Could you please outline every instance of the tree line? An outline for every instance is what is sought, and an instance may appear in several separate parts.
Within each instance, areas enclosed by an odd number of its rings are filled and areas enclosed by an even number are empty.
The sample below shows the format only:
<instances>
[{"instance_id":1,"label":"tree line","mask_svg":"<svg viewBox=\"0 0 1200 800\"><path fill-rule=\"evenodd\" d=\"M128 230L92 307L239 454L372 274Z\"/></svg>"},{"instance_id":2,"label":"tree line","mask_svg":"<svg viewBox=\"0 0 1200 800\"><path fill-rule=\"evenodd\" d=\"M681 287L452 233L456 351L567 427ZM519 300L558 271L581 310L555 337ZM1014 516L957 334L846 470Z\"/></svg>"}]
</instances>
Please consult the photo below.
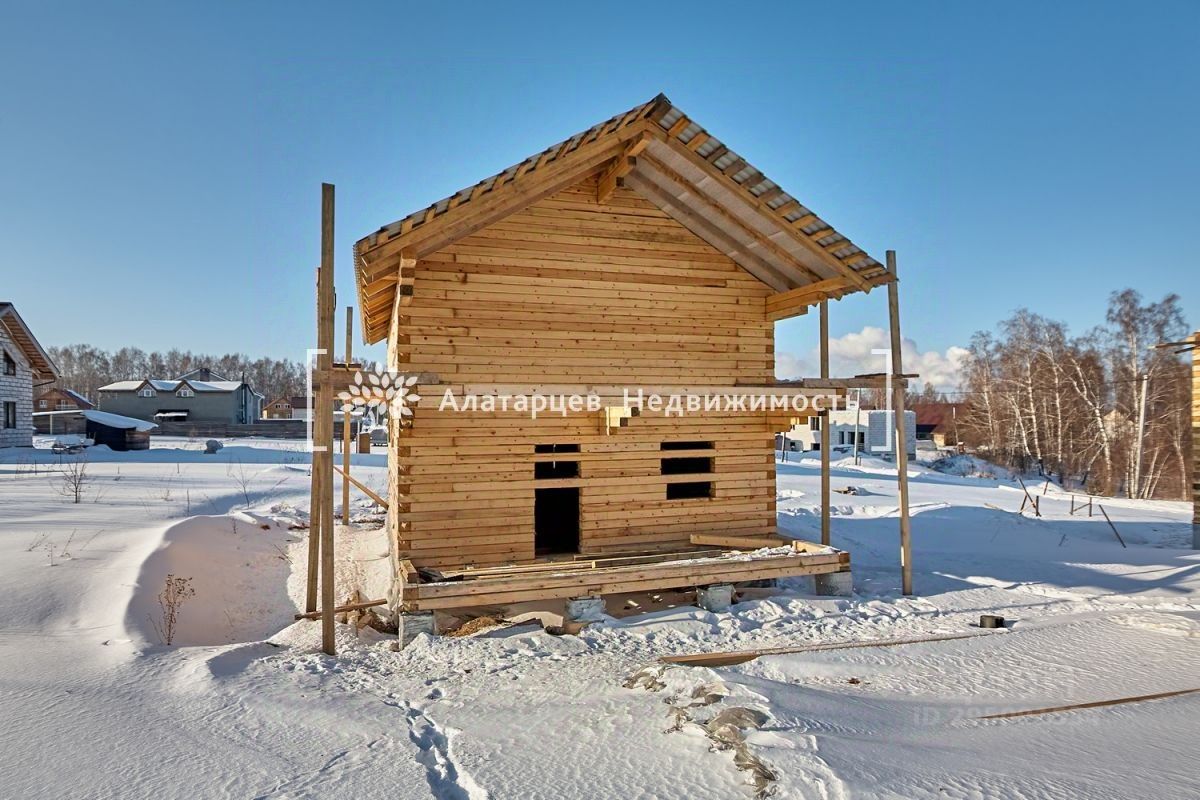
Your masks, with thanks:
<instances>
[{"instance_id":1,"label":"tree line","mask_svg":"<svg viewBox=\"0 0 1200 800\"><path fill-rule=\"evenodd\" d=\"M1036 469L1094 493L1143 498L1190 498L1191 435L1190 359L1155 344L1183 340L1188 334L1177 295L1170 294L1158 302L1144 302L1139 292L1128 289L1111 294L1104 324L1073 337L1065 324L1021 308L1000 325L997 333L979 331L973 336L962 380L965 406L958 420L963 437L997 463L1021 469Z\"/></svg>"},{"instance_id":2,"label":"tree line","mask_svg":"<svg viewBox=\"0 0 1200 800\"><path fill-rule=\"evenodd\" d=\"M147 352L138 348L126 347L110 352L84 343L48 348L49 355L62 375L55 385L79 392L95 402L99 387L117 380L174 379L194 369L206 367L230 380L245 380L268 400L278 397L304 394L306 385L306 369L303 361L265 357L255 358L237 352L216 356L175 349L164 352Z\"/></svg>"}]
</instances>

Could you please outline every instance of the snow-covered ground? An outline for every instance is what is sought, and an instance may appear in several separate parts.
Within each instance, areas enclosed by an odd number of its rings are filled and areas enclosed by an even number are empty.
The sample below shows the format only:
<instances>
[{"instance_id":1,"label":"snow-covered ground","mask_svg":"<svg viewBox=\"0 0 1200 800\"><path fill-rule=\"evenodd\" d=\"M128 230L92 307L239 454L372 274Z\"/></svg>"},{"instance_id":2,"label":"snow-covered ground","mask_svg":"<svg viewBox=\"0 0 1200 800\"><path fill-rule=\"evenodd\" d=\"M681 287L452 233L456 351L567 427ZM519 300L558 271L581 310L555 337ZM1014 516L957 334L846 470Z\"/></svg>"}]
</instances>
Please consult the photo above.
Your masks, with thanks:
<instances>
[{"instance_id":1,"label":"snow-covered ground","mask_svg":"<svg viewBox=\"0 0 1200 800\"><path fill-rule=\"evenodd\" d=\"M89 452L85 491L78 505L65 496L58 458L45 449L0 451L0 759L5 797L38 798L575 798L860 798L1189 798L1200 796L1196 762L1200 695L1013 719L979 720L990 714L1200 687L1200 555L1190 550L1190 508L1182 503L1102 501L1127 544L1123 549L1099 513L1069 515L1070 497L1052 486L1041 500L1042 520L1016 514L1024 495L1000 470L995 478L953 476L915 465L911 470L916 597L900 597L895 473L883 461L835 462L834 489L855 486L856 494L834 494L833 543L852 552L856 596L836 599L806 596L804 580L720 615L685 607L593 625L578 636L553 636L532 627L499 628L468 638L422 638L401 653L368 628L361 640L339 625L341 656L331 660L314 648L317 624L290 622L303 584L308 457L298 442L229 442L217 455L204 455L202 442L156 438L148 453ZM816 459L778 464L780 529L808 540L818 536ZM973 637L890 647L808 650L717 668L660 665L661 655L967 634ZM337 567L345 585L378 582L387 559L378 533L346 534ZM167 575L192 578L172 648L160 644L157 596ZM384 455L356 457L356 475L380 490L385 480ZM1016 621L995 634L973 626L984 612ZM371 505L356 491L354 518L369 523Z\"/></svg>"}]
</instances>

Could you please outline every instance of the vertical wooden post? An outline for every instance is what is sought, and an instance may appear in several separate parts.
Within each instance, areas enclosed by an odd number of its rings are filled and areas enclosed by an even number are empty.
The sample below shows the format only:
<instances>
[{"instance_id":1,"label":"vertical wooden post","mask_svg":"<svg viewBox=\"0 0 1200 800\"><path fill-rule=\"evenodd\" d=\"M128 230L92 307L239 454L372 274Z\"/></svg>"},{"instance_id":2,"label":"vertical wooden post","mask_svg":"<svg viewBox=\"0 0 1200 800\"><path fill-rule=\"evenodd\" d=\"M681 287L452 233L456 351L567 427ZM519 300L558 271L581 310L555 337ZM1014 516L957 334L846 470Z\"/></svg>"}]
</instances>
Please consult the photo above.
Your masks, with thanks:
<instances>
[{"instance_id":1,"label":"vertical wooden post","mask_svg":"<svg viewBox=\"0 0 1200 800\"><path fill-rule=\"evenodd\" d=\"M343 447L342 516L344 525L350 525L350 508L351 462L350 453L352 440L350 427L351 415L349 411L343 410L342 420L343 426L342 449ZM352 360L353 334L353 306L346 306L345 364L348 370Z\"/></svg>"},{"instance_id":2,"label":"vertical wooden post","mask_svg":"<svg viewBox=\"0 0 1200 800\"><path fill-rule=\"evenodd\" d=\"M1134 499L1142 499L1142 483L1141 478L1145 432L1146 406L1148 391L1149 373L1139 376L1140 393L1138 427L1134 468L1134 478L1132 492L1129 496Z\"/></svg>"},{"instance_id":3,"label":"vertical wooden post","mask_svg":"<svg viewBox=\"0 0 1200 800\"><path fill-rule=\"evenodd\" d=\"M322 183L321 226L321 263L318 300L319 316L318 324L319 372L321 379L317 389L314 407L314 435L318 452L314 453L314 465L320 463L320 602L323 650L326 654L335 655L334 617L335 599L334 574L334 540L332 474L333 458L333 399L332 372L334 340L335 295L334 284L334 186Z\"/></svg>"},{"instance_id":4,"label":"vertical wooden post","mask_svg":"<svg viewBox=\"0 0 1200 800\"><path fill-rule=\"evenodd\" d=\"M1192 404L1191 415L1193 450L1193 472L1192 476L1193 512L1193 549L1200 550L1200 331L1196 331L1192 338L1193 343L1192 356Z\"/></svg>"},{"instance_id":5,"label":"vertical wooden post","mask_svg":"<svg viewBox=\"0 0 1200 800\"><path fill-rule=\"evenodd\" d=\"M829 411L825 410L820 414L821 425L821 543L827 546L831 544L831 476L830 472L831 466L831 438L830 427L831 417ZM829 380L829 335L828 300L821 300L820 306L820 378Z\"/></svg>"},{"instance_id":6,"label":"vertical wooden post","mask_svg":"<svg viewBox=\"0 0 1200 800\"><path fill-rule=\"evenodd\" d=\"M318 611L318 583L320 556L321 487L320 466L315 446L317 439L314 418L310 416L310 429L313 433L313 450L310 454L310 505L307 574L306 613ZM320 300L321 292L321 270L317 268L315 286L317 296L316 319L318 331L320 326L321 312ZM313 396L317 382L313 380L311 373L319 371L319 359L309 365L310 373L309 397L305 400L315 407ZM311 408L310 415L315 412L315 408Z\"/></svg>"},{"instance_id":7,"label":"vertical wooden post","mask_svg":"<svg viewBox=\"0 0 1200 800\"><path fill-rule=\"evenodd\" d=\"M889 249L886 253L887 268L894 278L888 285L888 299L892 362L892 375L893 407L896 437L896 458L900 512L900 523L902 592L905 596L913 594L911 549L911 523L909 511L909 500L907 438L905 411L905 383L902 377L903 371L900 328L897 270L895 252Z\"/></svg>"}]
</instances>

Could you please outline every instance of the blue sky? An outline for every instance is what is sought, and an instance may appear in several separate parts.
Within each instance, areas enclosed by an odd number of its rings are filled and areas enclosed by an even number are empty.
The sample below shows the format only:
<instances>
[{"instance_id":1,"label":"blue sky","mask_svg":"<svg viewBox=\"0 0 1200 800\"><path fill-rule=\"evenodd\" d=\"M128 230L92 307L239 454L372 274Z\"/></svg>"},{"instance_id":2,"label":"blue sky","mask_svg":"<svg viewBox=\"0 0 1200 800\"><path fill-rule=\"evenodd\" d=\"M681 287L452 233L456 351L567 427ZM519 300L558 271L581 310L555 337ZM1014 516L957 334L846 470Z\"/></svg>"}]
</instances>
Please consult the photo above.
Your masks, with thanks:
<instances>
[{"instance_id":1,"label":"blue sky","mask_svg":"<svg viewBox=\"0 0 1200 800\"><path fill-rule=\"evenodd\" d=\"M75 342L299 357L312 338L312 271L318 259L319 182L337 184L339 300L353 298L349 252L354 239L660 92L878 258L890 247L899 253L905 335L922 351L945 352L1024 305L1083 330L1101 321L1108 293L1132 284L1151 298L1178 291L1192 326L1200 326L1196 268L1199 223L1200 3L1046 4L863 3L566 5L227 3L78 4L3 4L0 31L0 299L12 300L46 345ZM840 337L887 323L885 295L877 292L832 305L832 333ZM780 324L778 349L803 361L815 341L815 318Z\"/></svg>"}]
</instances>

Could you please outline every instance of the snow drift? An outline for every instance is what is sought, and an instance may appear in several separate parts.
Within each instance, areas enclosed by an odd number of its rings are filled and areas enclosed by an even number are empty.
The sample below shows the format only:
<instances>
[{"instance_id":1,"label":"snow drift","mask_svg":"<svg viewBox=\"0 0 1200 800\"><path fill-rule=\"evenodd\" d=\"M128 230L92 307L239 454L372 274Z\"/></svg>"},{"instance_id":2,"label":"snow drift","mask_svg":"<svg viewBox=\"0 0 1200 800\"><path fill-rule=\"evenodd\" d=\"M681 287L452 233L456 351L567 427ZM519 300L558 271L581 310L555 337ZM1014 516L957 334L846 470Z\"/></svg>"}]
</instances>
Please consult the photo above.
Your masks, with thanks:
<instances>
[{"instance_id":1,"label":"snow drift","mask_svg":"<svg viewBox=\"0 0 1200 800\"><path fill-rule=\"evenodd\" d=\"M165 528L161 546L146 559L129 600L126 622L131 634L153 644L163 644L160 633L162 614L159 598L168 575L190 579L190 588L196 592L181 603L173 644L178 645L213 645L262 640L292 623L295 607L286 590L291 567L287 546L298 539L286 526L271 518L236 512L227 516L195 516Z\"/></svg>"}]
</instances>

